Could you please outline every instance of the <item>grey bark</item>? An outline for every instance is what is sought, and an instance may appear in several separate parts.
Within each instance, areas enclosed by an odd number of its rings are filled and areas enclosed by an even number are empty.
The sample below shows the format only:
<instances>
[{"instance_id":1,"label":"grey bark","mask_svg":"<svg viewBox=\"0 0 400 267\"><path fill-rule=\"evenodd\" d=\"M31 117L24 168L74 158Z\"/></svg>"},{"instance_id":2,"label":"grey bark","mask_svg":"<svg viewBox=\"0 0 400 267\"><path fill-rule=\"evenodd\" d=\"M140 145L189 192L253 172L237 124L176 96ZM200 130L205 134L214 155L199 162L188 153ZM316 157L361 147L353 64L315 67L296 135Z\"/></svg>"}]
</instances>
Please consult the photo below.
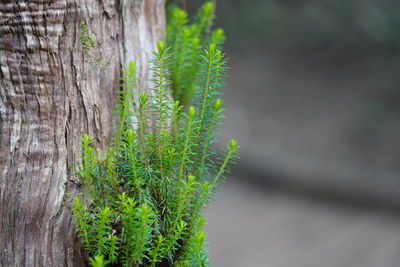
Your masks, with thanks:
<instances>
[{"instance_id":1,"label":"grey bark","mask_svg":"<svg viewBox=\"0 0 400 267\"><path fill-rule=\"evenodd\" d=\"M95 140L100 152L104 150L110 137L118 80L121 68L130 60L136 61L139 67L141 90L145 90L148 71L147 63L156 41L164 38L165 18L163 0L1 0L0 5L0 266L83 266L80 248L75 236L70 211L70 199L80 190L79 183L74 174L79 155L79 141L82 134L88 132ZM90 36L96 41L96 46L89 51L89 55L84 55L79 35L81 21L87 24Z\"/></svg>"}]
</instances>

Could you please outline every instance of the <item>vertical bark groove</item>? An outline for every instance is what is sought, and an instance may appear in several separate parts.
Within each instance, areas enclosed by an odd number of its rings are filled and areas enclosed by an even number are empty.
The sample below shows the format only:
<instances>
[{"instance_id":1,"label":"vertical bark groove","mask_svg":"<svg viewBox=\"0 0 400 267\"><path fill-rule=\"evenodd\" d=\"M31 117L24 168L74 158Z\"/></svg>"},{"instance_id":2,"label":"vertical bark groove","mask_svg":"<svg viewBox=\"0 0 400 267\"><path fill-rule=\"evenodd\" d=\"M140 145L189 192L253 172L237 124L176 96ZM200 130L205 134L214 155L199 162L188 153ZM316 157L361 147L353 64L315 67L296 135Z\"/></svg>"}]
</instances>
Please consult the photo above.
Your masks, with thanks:
<instances>
[{"instance_id":1,"label":"vertical bark groove","mask_svg":"<svg viewBox=\"0 0 400 267\"><path fill-rule=\"evenodd\" d=\"M111 135L112 108L115 104L116 90L121 67L130 59L138 62L141 81L139 90L145 90L148 71L147 63L156 41L164 38L165 19L163 0L3 0L0 4L0 266L83 266L79 243L75 239L69 211L69 202L74 194L79 191L79 183L74 174L79 151L79 138L85 131L94 136L100 151L105 148ZM89 56L83 54L83 48L79 38L81 21L87 23L89 35L96 41L96 46L90 50Z\"/></svg>"}]
</instances>

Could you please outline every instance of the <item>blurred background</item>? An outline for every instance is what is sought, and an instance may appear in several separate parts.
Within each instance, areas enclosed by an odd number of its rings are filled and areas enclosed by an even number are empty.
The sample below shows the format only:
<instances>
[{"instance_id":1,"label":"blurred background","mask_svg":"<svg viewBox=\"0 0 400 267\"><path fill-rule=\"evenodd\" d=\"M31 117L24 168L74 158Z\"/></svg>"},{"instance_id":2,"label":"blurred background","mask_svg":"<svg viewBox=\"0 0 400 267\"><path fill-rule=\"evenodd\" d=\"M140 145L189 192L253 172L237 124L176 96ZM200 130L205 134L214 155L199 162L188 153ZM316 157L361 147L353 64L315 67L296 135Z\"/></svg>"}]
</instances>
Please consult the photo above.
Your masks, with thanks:
<instances>
[{"instance_id":1,"label":"blurred background","mask_svg":"<svg viewBox=\"0 0 400 267\"><path fill-rule=\"evenodd\" d=\"M224 28L227 38L225 49L230 61L230 69L224 96L227 117L221 131L221 141L237 138L242 147L240 160L229 180L225 182L205 213L208 220L207 229L212 266L321 267L329 266L348 267L400 267L400 71L400 0L225 0L217 2L217 26ZM191 5L202 4L201 0L191 0Z\"/></svg>"}]
</instances>

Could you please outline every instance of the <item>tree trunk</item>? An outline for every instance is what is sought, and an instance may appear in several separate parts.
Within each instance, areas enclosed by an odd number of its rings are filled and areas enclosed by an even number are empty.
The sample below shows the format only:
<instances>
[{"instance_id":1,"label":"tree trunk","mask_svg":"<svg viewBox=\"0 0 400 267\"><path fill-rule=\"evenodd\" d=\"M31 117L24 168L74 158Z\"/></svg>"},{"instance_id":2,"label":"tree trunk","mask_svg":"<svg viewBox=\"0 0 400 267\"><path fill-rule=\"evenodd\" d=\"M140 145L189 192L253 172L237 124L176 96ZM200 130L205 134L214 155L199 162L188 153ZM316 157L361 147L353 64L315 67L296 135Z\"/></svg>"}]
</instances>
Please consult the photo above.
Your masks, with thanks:
<instances>
[{"instance_id":1,"label":"tree trunk","mask_svg":"<svg viewBox=\"0 0 400 267\"><path fill-rule=\"evenodd\" d=\"M81 134L88 132L95 140L100 153L104 150L111 135L113 113L121 68L130 60L137 62L141 78L140 89L145 90L148 71L147 63L156 41L164 38L165 18L163 0L2 0L0 4L0 266L80 266L84 265L71 220L70 200L79 190L79 183L74 174L79 155ZM95 48L83 44L85 39L95 39ZM87 35L80 24L84 22L88 27Z\"/></svg>"}]
</instances>

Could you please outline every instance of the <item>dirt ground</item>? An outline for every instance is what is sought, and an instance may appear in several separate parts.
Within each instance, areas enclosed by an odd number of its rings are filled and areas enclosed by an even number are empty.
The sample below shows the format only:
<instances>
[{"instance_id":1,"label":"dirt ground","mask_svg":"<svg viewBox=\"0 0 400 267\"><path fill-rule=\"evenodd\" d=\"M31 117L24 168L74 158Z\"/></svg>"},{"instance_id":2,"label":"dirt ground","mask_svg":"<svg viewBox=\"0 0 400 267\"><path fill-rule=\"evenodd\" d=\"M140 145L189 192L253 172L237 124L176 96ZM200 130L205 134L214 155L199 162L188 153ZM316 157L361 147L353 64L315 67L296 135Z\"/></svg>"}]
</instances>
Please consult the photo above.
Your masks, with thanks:
<instances>
[{"instance_id":1,"label":"dirt ground","mask_svg":"<svg viewBox=\"0 0 400 267\"><path fill-rule=\"evenodd\" d=\"M400 214L386 211L341 205L326 201L316 201L312 198L280 192L249 184L243 181L247 177L235 177L223 185L220 191L205 213L208 223L206 227L211 266L222 267L242 267L246 266L257 267L376 267L400 267Z\"/></svg>"}]
</instances>

